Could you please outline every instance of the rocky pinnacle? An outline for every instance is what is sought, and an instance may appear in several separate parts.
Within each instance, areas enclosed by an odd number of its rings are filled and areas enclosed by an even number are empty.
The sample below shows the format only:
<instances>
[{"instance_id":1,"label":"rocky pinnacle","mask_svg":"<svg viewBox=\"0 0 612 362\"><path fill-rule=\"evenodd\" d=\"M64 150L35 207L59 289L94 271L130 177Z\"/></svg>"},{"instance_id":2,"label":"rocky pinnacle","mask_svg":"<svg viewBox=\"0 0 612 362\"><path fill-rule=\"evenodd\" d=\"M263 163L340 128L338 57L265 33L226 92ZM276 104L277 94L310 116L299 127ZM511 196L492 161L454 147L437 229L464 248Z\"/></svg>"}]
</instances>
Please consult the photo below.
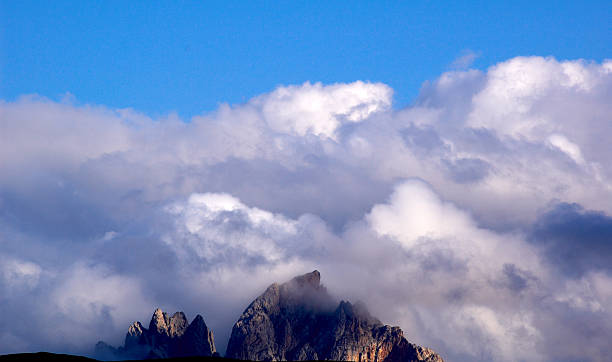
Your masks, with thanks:
<instances>
[{"instance_id":1,"label":"rocky pinnacle","mask_svg":"<svg viewBox=\"0 0 612 362\"><path fill-rule=\"evenodd\" d=\"M213 333L209 330L201 316L197 315L190 325L183 312L178 312L170 317L159 308L154 311L148 329L144 328L140 322L135 322L129 326L124 346L117 348L112 347L103 342L99 342L96 346L96 357L103 359L140 359L163 358L194 356L211 356L216 354Z\"/></svg>"},{"instance_id":2,"label":"rocky pinnacle","mask_svg":"<svg viewBox=\"0 0 612 362\"><path fill-rule=\"evenodd\" d=\"M338 360L343 361L376 362L422 361L433 362L443 362L442 358L431 349L418 346L407 341L400 328L384 325L378 320L370 315L363 304L354 304L344 301L337 304L320 283L320 272L316 271L299 276L283 284L273 284L249 305L234 326L225 357L262 361Z\"/></svg>"}]
</instances>

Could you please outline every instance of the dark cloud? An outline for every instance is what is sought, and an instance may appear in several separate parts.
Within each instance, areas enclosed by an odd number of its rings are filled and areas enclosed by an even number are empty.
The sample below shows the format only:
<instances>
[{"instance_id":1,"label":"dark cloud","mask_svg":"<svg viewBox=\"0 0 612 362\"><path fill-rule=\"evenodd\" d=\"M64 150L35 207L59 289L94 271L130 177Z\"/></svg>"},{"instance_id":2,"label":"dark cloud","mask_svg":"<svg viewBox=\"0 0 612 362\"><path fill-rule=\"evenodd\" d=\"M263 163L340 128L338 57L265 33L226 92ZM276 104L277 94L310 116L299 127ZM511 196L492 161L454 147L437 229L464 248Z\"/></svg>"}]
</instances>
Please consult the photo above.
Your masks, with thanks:
<instances>
[{"instance_id":1,"label":"dark cloud","mask_svg":"<svg viewBox=\"0 0 612 362\"><path fill-rule=\"evenodd\" d=\"M450 177L457 183L467 183L476 182L485 178L487 175L491 167L487 162L476 158L461 158L459 159L450 161L448 160L444 160L445 165L447 166Z\"/></svg>"},{"instance_id":2,"label":"dark cloud","mask_svg":"<svg viewBox=\"0 0 612 362\"><path fill-rule=\"evenodd\" d=\"M359 167L343 164L324 155L318 156L310 154L305 156L307 163L289 168L267 160L257 159L248 161L233 159L211 166L203 176L203 189L213 192L227 192L239 198L247 204L275 212L281 212L288 216L296 218L305 213L318 215L327 221L335 230L341 230L348 221L357 220L362 217L376 200L384 198L390 191L392 186L377 179Z\"/></svg>"},{"instance_id":3,"label":"dark cloud","mask_svg":"<svg viewBox=\"0 0 612 362\"><path fill-rule=\"evenodd\" d=\"M413 149L422 154L427 154L431 152L442 152L447 150L442 140L434 129L426 127L420 128L411 124L411 126L400 130L400 134L401 134L408 147Z\"/></svg>"},{"instance_id":4,"label":"dark cloud","mask_svg":"<svg viewBox=\"0 0 612 362\"><path fill-rule=\"evenodd\" d=\"M514 292L518 293L528 288L530 282L534 281L536 278L529 272L518 268L513 264L503 264L503 277L504 275L503 285Z\"/></svg>"},{"instance_id":5,"label":"dark cloud","mask_svg":"<svg viewBox=\"0 0 612 362\"><path fill-rule=\"evenodd\" d=\"M588 272L601 270L612 274L612 217L601 212L586 210L578 204L561 203L542 215L536 223L530 237L531 243L544 247L547 259L566 274L578 278Z\"/></svg>"}]
</instances>

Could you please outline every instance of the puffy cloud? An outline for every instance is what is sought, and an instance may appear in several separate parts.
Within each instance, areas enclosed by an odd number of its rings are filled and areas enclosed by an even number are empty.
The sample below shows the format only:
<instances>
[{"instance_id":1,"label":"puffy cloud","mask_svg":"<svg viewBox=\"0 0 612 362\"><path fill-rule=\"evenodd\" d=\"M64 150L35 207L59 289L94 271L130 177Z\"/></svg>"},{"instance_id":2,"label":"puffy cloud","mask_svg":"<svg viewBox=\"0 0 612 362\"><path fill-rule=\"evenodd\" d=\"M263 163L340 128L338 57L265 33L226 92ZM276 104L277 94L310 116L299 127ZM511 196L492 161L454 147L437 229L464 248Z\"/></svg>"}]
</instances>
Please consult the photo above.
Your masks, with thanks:
<instances>
[{"instance_id":1,"label":"puffy cloud","mask_svg":"<svg viewBox=\"0 0 612 362\"><path fill-rule=\"evenodd\" d=\"M99 157L105 154L126 150L130 144L129 135L126 131L129 123L135 123L143 117L130 111L115 111L100 107L76 107L67 103L56 103L43 98L32 96L24 96L14 102L2 102L0 106L2 110L0 157L5 173L2 181L10 180L11 172L22 172L28 170L35 170L43 165L50 169L66 167L77 167L87 159Z\"/></svg>"},{"instance_id":2,"label":"puffy cloud","mask_svg":"<svg viewBox=\"0 0 612 362\"><path fill-rule=\"evenodd\" d=\"M471 203L464 188L448 184L448 175L454 183L468 182L470 190L479 195L469 207L481 221L492 224L501 219L519 223L529 223L537 217L538 211L554 199L569 202L578 202L586 207L612 212L608 203L602 201L610 196L610 164L602 134L612 134L609 116L612 112L607 98L612 82L607 61L602 64L581 61L558 61L552 58L530 57L518 57L496 65L484 73L478 71L448 72L424 88L417 107L406 110L401 116L414 121L411 129L428 130L430 139L439 139L440 143L424 156L412 139L408 146L419 151L421 160L433 152L439 153L430 162L441 160L440 166L447 168L447 177L440 180L438 175L417 174L432 184L446 197L462 205ZM461 164L460 159L473 159L478 161ZM495 205L503 205L503 209L497 209Z\"/></svg>"},{"instance_id":3,"label":"puffy cloud","mask_svg":"<svg viewBox=\"0 0 612 362\"><path fill-rule=\"evenodd\" d=\"M556 129L562 128L573 121L565 119L560 122L552 117L552 109L542 109L538 107L544 102L549 101L551 96L559 96L584 95L597 91L598 87L605 85L608 74L606 68L599 65L576 61L559 62L552 58L530 57L518 57L498 65L489 70L487 74L487 82L484 89L473 98L474 108L467 120L468 125L475 128L481 127L493 129L504 135L515 136L522 136L533 139L539 137Z\"/></svg>"},{"instance_id":4,"label":"puffy cloud","mask_svg":"<svg viewBox=\"0 0 612 362\"><path fill-rule=\"evenodd\" d=\"M443 238L452 237L461 238L464 231L474 229L470 219L451 204L443 203L434 192L423 183L418 181L409 181L398 186L392 195L390 204L375 205L368 217L372 228L381 235L388 235L396 238L405 245L409 247L420 238Z\"/></svg>"},{"instance_id":5,"label":"puffy cloud","mask_svg":"<svg viewBox=\"0 0 612 362\"><path fill-rule=\"evenodd\" d=\"M567 61L538 57L521 57L502 62L484 71L455 69L424 85L414 106L392 110L392 89L379 83L285 85L238 105L225 105L185 122L172 115L154 120L132 110L116 110L29 97L0 104L0 303L8 319L0 329L0 352L38 350L87 353L99 337L118 344L131 319L147 320L154 307L203 314L216 333L221 350L239 313L266 285L317 268L337 298L363 299L383 321L400 325L411 340L436 348L451 360L516 360L603 359L610 354L612 283L608 266L608 226L612 208L612 161L609 156L612 75L610 62Z\"/></svg>"},{"instance_id":6,"label":"puffy cloud","mask_svg":"<svg viewBox=\"0 0 612 362\"><path fill-rule=\"evenodd\" d=\"M4 257L0 259L2 262L0 271L2 276L3 284L8 292L20 289L32 289L38 284L42 270L40 266L35 263Z\"/></svg>"},{"instance_id":7,"label":"puffy cloud","mask_svg":"<svg viewBox=\"0 0 612 362\"><path fill-rule=\"evenodd\" d=\"M118 274L98 262L94 265L88 265L84 262L78 262L64 269L59 264L50 269L43 269L35 263L3 259L3 273L5 283L0 283L1 298L0 304L9 317L7 321L0 329L0 340L13 342L3 346L3 353L35 351L43 348L53 352L91 353L91 346L83 345L84 341L91 343L101 337L117 343L123 338L117 334L117 329L123 329L138 315L154 306L150 301L136 278Z\"/></svg>"},{"instance_id":8,"label":"puffy cloud","mask_svg":"<svg viewBox=\"0 0 612 362\"><path fill-rule=\"evenodd\" d=\"M409 180L397 186L388 203L375 205L366 217L367 223L379 237L389 237L407 252L383 273L371 270L380 280L385 280L388 272L399 276L378 290L378 298L360 296L378 307L386 304L384 298L397 298L406 302L396 304L396 315L404 315L399 324L419 327L405 331L409 336L445 351L450 359L470 359L501 360L514 358L536 360L542 358L536 346L543 337L533 321L534 309L516 310L508 301L533 298L535 283L547 283L546 271L542 268L533 247L516 235L496 232L479 227L469 214L439 197L429 186L418 180ZM516 351L516 346L521 346L520 353Z\"/></svg>"},{"instance_id":9,"label":"puffy cloud","mask_svg":"<svg viewBox=\"0 0 612 362\"><path fill-rule=\"evenodd\" d=\"M236 264L256 264L260 260L265 263L277 262L285 255L278 243L286 242L296 235L297 227L296 222L260 209L248 207L231 195L223 194L205 193L207 194L192 194L185 203L177 203L168 208L168 212L176 218L178 236L168 235L163 239L170 245L177 248L180 254L186 256L194 254L200 259L212 263L219 262L214 259L221 259L225 262Z\"/></svg>"},{"instance_id":10,"label":"puffy cloud","mask_svg":"<svg viewBox=\"0 0 612 362\"><path fill-rule=\"evenodd\" d=\"M46 310L59 314L54 319L56 323L54 339L57 343L76 344L75 348L82 348L77 342L82 339L93 340L97 338L105 338L115 341L121 338L113 333L116 329L123 328L144 310L151 309L153 305L142 288L139 280L132 277L117 274L103 265L90 266L78 263L67 270L51 293Z\"/></svg>"},{"instance_id":11,"label":"puffy cloud","mask_svg":"<svg viewBox=\"0 0 612 362\"><path fill-rule=\"evenodd\" d=\"M384 111L390 107L391 103L392 90L386 85L379 83L374 84L358 81L350 84L337 84L324 86L320 83L311 84L307 82L300 86L280 87L268 94L257 97L249 102L259 108L271 129L284 133L295 134L302 136L309 134L325 137L335 137L336 130L344 123L351 122L360 122L376 112Z\"/></svg>"}]
</instances>

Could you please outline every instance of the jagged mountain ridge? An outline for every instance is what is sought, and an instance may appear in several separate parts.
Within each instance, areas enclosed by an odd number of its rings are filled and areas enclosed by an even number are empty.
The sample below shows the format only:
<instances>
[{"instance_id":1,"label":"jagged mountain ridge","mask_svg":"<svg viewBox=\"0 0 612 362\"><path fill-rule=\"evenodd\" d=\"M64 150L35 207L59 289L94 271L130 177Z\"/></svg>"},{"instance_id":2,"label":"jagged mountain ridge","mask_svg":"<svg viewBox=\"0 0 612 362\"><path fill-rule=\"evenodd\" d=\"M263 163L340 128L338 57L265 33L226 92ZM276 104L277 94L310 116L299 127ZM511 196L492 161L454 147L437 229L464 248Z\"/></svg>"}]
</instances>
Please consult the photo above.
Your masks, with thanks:
<instances>
[{"instance_id":1,"label":"jagged mountain ridge","mask_svg":"<svg viewBox=\"0 0 612 362\"><path fill-rule=\"evenodd\" d=\"M330 360L369 362L423 361L432 362L443 362L442 358L431 349L418 346L407 341L400 328L384 325L378 320L371 316L363 304L343 301L336 307L334 301L320 282L320 273L316 270L311 273L299 276L284 284L273 284L249 305L233 328L226 354L228 358L271 361Z\"/></svg>"},{"instance_id":2,"label":"jagged mountain ridge","mask_svg":"<svg viewBox=\"0 0 612 362\"><path fill-rule=\"evenodd\" d=\"M432 350L408 342L400 328L386 325L371 315L362 303L353 304L342 300L338 305L320 282L320 272L316 271L299 276L283 284L274 283L249 305L233 327L226 354L226 358L260 361L280 361L327 360L373 362L423 361L430 362L443 362L442 358ZM147 329L139 321L130 325L126 334L123 347L114 348L101 341L96 346L96 357L103 359L145 359L196 356L217 356L213 335L199 314L190 324L182 311L170 316L160 309L156 309Z\"/></svg>"},{"instance_id":3,"label":"jagged mountain ridge","mask_svg":"<svg viewBox=\"0 0 612 362\"><path fill-rule=\"evenodd\" d=\"M130 325L126 334L124 346L115 348L101 341L96 344L95 355L103 359L151 359L196 356L210 356L217 355L212 331L207 326L199 313L190 324L183 312L177 312L170 317L158 307L153 314L147 330L138 320Z\"/></svg>"}]
</instances>

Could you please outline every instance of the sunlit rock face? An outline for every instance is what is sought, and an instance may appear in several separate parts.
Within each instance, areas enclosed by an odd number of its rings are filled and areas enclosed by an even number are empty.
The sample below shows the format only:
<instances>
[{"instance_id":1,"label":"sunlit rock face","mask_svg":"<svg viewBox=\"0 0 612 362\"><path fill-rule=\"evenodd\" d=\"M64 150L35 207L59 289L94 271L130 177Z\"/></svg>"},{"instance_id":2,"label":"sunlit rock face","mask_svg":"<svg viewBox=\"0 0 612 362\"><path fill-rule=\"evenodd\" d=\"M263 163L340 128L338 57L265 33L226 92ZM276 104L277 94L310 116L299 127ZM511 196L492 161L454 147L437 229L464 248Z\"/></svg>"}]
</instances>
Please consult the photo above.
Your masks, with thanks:
<instances>
[{"instance_id":1,"label":"sunlit rock face","mask_svg":"<svg viewBox=\"0 0 612 362\"><path fill-rule=\"evenodd\" d=\"M435 362L442 361L441 357L432 350L415 345L405 340L401 328L384 325L378 320L370 315L364 305L358 303L354 305L343 300L338 306L324 287L320 283L320 272L314 272L299 276L284 284L273 284L249 305L235 325L227 348L226 357L251 360L277 361L316 360L334 360L368 362L423 361Z\"/></svg>"},{"instance_id":2,"label":"sunlit rock face","mask_svg":"<svg viewBox=\"0 0 612 362\"><path fill-rule=\"evenodd\" d=\"M201 316L197 315L190 325L183 312L178 312L170 317L159 308L154 311L148 330L139 322L134 322L128 329L123 347L115 348L110 346L103 342L97 342L95 353L97 358L108 360L117 359L149 359L194 356L211 356L216 354L213 333L209 330Z\"/></svg>"}]
</instances>

